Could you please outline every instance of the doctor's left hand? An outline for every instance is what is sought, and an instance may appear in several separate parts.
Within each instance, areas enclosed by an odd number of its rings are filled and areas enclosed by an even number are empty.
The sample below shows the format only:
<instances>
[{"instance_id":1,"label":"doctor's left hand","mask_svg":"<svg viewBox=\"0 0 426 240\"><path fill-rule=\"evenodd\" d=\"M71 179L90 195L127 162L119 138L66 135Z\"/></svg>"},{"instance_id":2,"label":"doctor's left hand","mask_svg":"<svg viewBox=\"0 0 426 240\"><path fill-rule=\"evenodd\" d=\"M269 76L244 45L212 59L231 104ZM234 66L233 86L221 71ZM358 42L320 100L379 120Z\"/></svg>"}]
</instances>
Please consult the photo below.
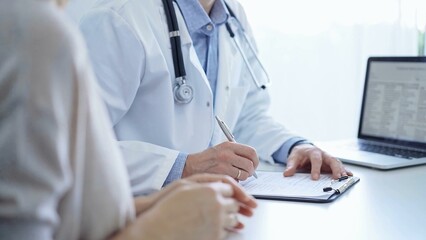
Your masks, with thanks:
<instances>
[{"instance_id":1,"label":"doctor's left hand","mask_svg":"<svg viewBox=\"0 0 426 240\"><path fill-rule=\"evenodd\" d=\"M353 176L352 172L346 169L340 160L323 151L317 147L310 144L302 144L294 147L291 152L288 158L287 162L287 166L284 172L285 177L293 176L298 169L305 169L311 171L311 178L314 180L318 180L321 172L332 173L333 178L336 179L342 176L347 176L345 175Z\"/></svg>"},{"instance_id":2,"label":"doctor's left hand","mask_svg":"<svg viewBox=\"0 0 426 240\"><path fill-rule=\"evenodd\" d=\"M223 142L223 143L216 145L199 153L191 154L188 157L183 172L182 177L187 177L199 173L206 173L225 174L237 180L245 180L253 174L259 163L259 159L255 149L249 146L233 142Z\"/></svg>"}]
</instances>

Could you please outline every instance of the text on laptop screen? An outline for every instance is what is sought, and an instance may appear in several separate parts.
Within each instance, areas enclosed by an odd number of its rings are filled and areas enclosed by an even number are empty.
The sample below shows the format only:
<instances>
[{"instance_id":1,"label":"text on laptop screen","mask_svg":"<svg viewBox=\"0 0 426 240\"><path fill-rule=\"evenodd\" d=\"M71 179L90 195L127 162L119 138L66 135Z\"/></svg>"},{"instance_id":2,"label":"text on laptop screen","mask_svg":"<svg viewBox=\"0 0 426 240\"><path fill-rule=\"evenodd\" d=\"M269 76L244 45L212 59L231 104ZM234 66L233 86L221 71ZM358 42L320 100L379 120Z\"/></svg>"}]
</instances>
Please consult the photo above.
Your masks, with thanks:
<instances>
[{"instance_id":1,"label":"text on laptop screen","mask_svg":"<svg viewBox=\"0 0 426 240\"><path fill-rule=\"evenodd\" d=\"M426 142L426 62L377 62L371 61L369 68L367 84L364 101L361 134L376 137L419 142Z\"/></svg>"}]
</instances>

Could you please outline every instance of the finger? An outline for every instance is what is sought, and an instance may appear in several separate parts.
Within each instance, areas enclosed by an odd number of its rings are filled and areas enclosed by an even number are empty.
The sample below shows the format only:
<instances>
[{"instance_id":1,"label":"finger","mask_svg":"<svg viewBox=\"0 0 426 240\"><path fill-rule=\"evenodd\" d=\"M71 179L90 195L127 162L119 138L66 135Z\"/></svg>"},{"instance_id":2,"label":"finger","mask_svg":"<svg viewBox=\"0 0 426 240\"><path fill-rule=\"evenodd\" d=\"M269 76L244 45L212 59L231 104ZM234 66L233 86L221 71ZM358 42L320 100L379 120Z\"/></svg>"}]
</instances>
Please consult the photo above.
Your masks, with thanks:
<instances>
[{"instance_id":1,"label":"finger","mask_svg":"<svg viewBox=\"0 0 426 240\"><path fill-rule=\"evenodd\" d=\"M236 179L238 181L240 178L242 173L241 169L235 168L237 171L237 173L235 177L233 178Z\"/></svg>"},{"instance_id":2,"label":"finger","mask_svg":"<svg viewBox=\"0 0 426 240\"><path fill-rule=\"evenodd\" d=\"M244 224L242 222L238 222L238 223L234 228L233 230L239 229L243 229L244 228Z\"/></svg>"},{"instance_id":3,"label":"finger","mask_svg":"<svg viewBox=\"0 0 426 240\"><path fill-rule=\"evenodd\" d=\"M233 189L234 194L232 197L236 200L243 204L245 206L249 208L255 208L257 207L257 203L254 197L250 195L243 189L241 185L240 185L233 179L227 176L221 179L225 183L229 184Z\"/></svg>"},{"instance_id":4,"label":"finger","mask_svg":"<svg viewBox=\"0 0 426 240\"><path fill-rule=\"evenodd\" d=\"M335 159L336 159L339 164L340 172L341 176L353 176L353 174L350 170L346 169L344 165L340 159L336 157Z\"/></svg>"},{"instance_id":5,"label":"finger","mask_svg":"<svg viewBox=\"0 0 426 240\"><path fill-rule=\"evenodd\" d=\"M236 200L232 198L223 198L222 200L221 198L221 203L224 207L225 211L230 214L231 213L235 214L239 212L240 208L240 206Z\"/></svg>"},{"instance_id":6,"label":"finger","mask_svg":"<svg viewBox=\"0 0 426 240\"><path fill-rule=\"evenodd\" d=\"M243 144L235 143L229 143L229 147L232 149L235 154L247 159L251 161L254 168L255 170L259 164L259 159L256 150L252 147Z\"/></svg>"},{"instance_id":7,"label":"finger","mask_svg":"<svg viewBox=\"0 0 426 240\"><path fill-rule=\"evenodd\" d=\"M197 174L187 178L197 182L203 183L210 182L220 182L225 183L231 186L234 192L233 198L249 207L253 208L257 207L257 205L256 200L243 189L232 177L220 174L213 174L206 173L202 174Z\"/></svg>"},{"instance_id":8,"label":"finger","mask_svg":"<svg viewBox=\"0 0 426 240\"><path fill-rule=\"evenodd\" d=\"M324 162L326 162L329 166L332 173L333 178L336 179L340 178L343 175L347 175L345 171L344 174L342 174L342 163L338 159L327 154L324 154L325 159Z\"/></svg>"},{"instance_id":9,"label":"finger","mask_svg":"<svg viewBox=\"0 0 426 240\"><path fill-rule=\"evenodd\" d=\"M228 184L227 184L220 182L214 182L210 183L204 183L215 190L219 193L224 197L230 198L234 195L234 191L232 187Z\"/></svg>"},{"instance_id":10,"label":"finger","mask_svg":"<svg viewBox=\"0 0 426 240\"><path fill-rule=\"evenodd\" d=\"M289 159L288 157L286 168L284 172L284 176L287 177L293 176L296 172L298 167L303 159L301 154L297 153L292 153L291 155L290 153Z\"/></svg>"},{"instance_id":11,"label":"finger","mask_svg":"<svg viewBox=\"0 0 426 240\"><path fill-rule=\"evenodd\" d=\"M231 164L235 167L240 169L246 172L247 173L247 177L243 178L236 178L240 180L244 180L247 178L252 175L255 169L254 168L253 162L249 159L237 155L231 160Z\"/></svg>"},{"instance_id":12,"label":"finger","mask_svg":"<svg viewBox=\"0 0 426 240\"><path fill-rule=\"evenodd\" d=\"M226 214L224 224L225 222L225 228L227 228L232 229L236 227L240 222L236 213L232 213L230 214Z\"/></svg>"},{"instance_id":13,"label":"finger","mask_svg":"<svg viewBox=\"0 0 426 240\"><path fill-rule=\"evenodd\" d=\"M249 177L250 177L250 174L244 170L242 169L240 169L236 167L234 167L234 168L236 172L236 176L233 178L238 181L240 180L244 181L245 180Z\"/></svg>"},{"instance_id":14,"label":"finger","mask_svg":"<svg viewBox=\"0 0 426 240\"><path fill-rule=\"evenodd\" d=\"M254 212L253 213L253 208L243 205L240 205L240 207L238 213L240 213L240 214L245 216L248 217L252 216Z\"/></svg>"},{"instance_id":15,"label":"finger","mask_svg":"<svg viewBox=\"0 0 426 240\"><path fill-rule=\"evenodd\" d=\"M343 165L341 165L340 168L340 172L341 176L348 176L348 173Z\"/></svg>"},{"instance_id":16,"label":"finger","mask_svg":"<svg viewBox=\"0 0 426 240\"><path fill-rule=\"evenodd\" d=\"M198 186L207 186L207 187L212 189L216 194L216 196L223 197L230 199L231 199L234 194L234 191L230 185L220 182L212 182L210 183L202 183Z\"/></svg>"},{"instance_id":17,"label":"finger","mask_svg":"<svg viewBox=\"0 0 426 240\"><path fill-rule=\"evenodd\" d=\"M353 176L353 174L350 170L345 168L343 165L342 163L342 165L343 171L347 174L345 175L352 176Z\"/></svg>"},{"instance_id":18,"label":"finger","mask_svg":"<svg viewBox=\"0 0 426 240\"><path fill-rule=\"evenodd\" d=\"M227 218L234 218L233 220L229 219L230 220L225 220L225 222L228 222L226 223L232 225L235 220L236 222L237 223L232 226L225 227L226 230L230 232L233 232L235 230L244 228L244 224L239 220L237 215L235 213L234 216L230 216Z\"/></svg>"},{"instance_id":19,"label":"finger","mask_svg":"<svg viewBox=\"0 0 426 240\"><path fill-rule=\"evenodd\" d=\"M321 168L323 160L319 151L312 151L311 155L310 153L311 171L311 178L314 180L318 180L320 176Z\"/></svg>"},{"instance_id":20,"label":"finger","mask_svg":"<svg viewBox=\"0 0 426 240\"><path fill-rule=\"evenodd\" d=\"M349 173L345 168L343 164L339 158L335 157L338 163L339 163L340 175L341 176L348 176L349 174Z\"/></svg>"}]
</instances>

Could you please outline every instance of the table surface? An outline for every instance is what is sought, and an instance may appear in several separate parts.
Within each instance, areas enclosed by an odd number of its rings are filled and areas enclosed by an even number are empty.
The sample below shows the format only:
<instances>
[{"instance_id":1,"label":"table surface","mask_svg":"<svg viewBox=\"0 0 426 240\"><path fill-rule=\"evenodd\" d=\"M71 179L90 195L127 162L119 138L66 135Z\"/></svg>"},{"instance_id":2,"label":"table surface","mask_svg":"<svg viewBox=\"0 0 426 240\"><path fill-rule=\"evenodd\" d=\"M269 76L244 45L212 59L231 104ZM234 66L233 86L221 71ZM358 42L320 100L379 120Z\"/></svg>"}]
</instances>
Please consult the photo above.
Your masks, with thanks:
<instances>
[{"instance_id":1,"label":"table surface","mask_svg":"<svg viewBox=\"0 0 426 240\"><path fill-rule=\"evenodd\" d=\"M426 240L426 165L390 170L386 171L351 165L346 165L356 176L360 177L360 181L332 203L313 203L272 200L258 200L258 206L252 218L240 217L245 225L244 229L236 233L232 233L228 239L235 240L239 239L252 240L263 239L267 240L282 239L335 239L339 238L346 239L419 239ZM282 171L282 167L264 165L262 170Z\"/></svg>"}]
</instances>

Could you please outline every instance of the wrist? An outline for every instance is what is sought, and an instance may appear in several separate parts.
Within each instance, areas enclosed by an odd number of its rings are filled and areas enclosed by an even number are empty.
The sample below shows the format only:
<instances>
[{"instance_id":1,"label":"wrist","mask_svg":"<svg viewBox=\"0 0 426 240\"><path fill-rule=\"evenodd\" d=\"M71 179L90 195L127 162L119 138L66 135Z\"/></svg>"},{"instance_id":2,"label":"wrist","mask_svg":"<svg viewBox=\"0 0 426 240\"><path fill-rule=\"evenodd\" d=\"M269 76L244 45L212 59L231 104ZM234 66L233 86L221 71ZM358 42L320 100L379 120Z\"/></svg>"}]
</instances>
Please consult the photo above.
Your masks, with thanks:
<instances>
[{"instance_id":1,"label":"wrist","mask_svg":"<svg viewBox=\"0 0 426 240\"><path fill-rule=\"evenodd\" d=\"M308 145L308 146L312 146L314 145L310 142L306 140L303 140L299 141L293 144L290 148L288 152L288 157L291 154L292 150Z\"/></svg>"},{"instance_id":2,"label":"wrist","mask_svg":"<svg viewBox=\"0 0 426 240\"><path fill-rule=\"evenodd\" d=\"M193 166L192 164L195 158L195 154L189 154L185 163L182 174L182 178L188 177L194 174L194 172L192 166Z\"/></svg>"},{"instance_id":3,"label":"wrist","mask_svg":"<svg viewBox=\"0 0 426 240\"><path fill-rule=\"evenodd\" d=\"M125 228L118 231L108 240L121 240L152 239L158 239L159 236L155 236L155 231L151 231L157 228L156 227L154 223L155 222L150 222L151 220L145 214L142 216L137 217L134 221L128 224Z\"/></svg>"},{"instance_id":4,"label":"wrist","mask_svg":"<svg viewBox=\"0 0 426 240\"><path fill-rule=\"evenodd\" d=\"M134 198L134 202L136 215L139 215L151 207L155 201L158 194L158 192L154 193L153 193L147 196L139 197Z\"/></svg>"}]
</instances>

